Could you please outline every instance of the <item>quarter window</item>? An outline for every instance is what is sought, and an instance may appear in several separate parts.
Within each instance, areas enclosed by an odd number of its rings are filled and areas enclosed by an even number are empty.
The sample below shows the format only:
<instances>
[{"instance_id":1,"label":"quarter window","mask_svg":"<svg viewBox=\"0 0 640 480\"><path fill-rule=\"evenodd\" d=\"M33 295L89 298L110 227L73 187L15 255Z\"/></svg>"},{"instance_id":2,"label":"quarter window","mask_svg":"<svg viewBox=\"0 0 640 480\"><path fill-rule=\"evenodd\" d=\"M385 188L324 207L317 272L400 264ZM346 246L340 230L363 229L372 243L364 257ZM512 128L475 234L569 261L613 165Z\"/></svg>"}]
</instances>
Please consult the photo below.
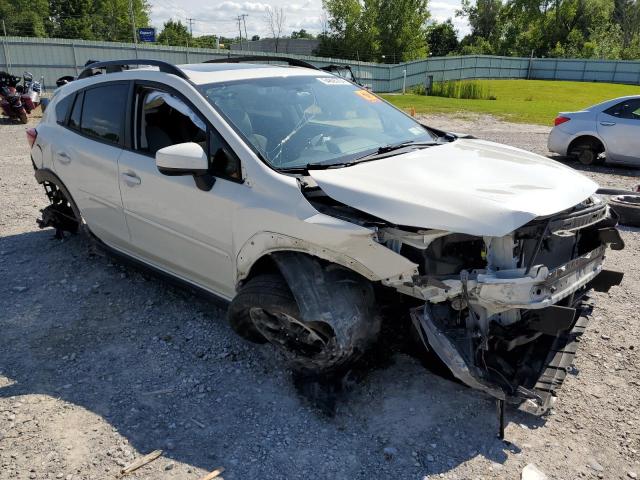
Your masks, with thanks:
<instances>
[{"instance_id":1,"label":"quarter window","mask_svg":"<svg viewBox=\"0 0 640 480\"><path fill-rule=\"evenodd\" d=\"M85 90L82 111L81 127L80 131L86 135L116 144L120 144L124 134L124 128L125 110L129 87L127 84L112 84L93 88Z\"/></svg>"},{"instance_id":2,"label":"quarter window","mask_svg":"<svg viewBox=\"0 0 640 480\"><path fill-rule=\"evenodd\" d=\"M76 95L76 98L71 113L68 124L71 129L80 130L80 125L82 110L83 92L81 92Z\"/></svg>"},{"instance_id":3,"label":"quarter window","mask_svg":"<svg viewBox=\"0 0 640 480\"><path fill-rule=\"evenodd\" d=\"M57 124L64 125L67 118L67 115L72 102L73 102L74 95L72 94L64 97L57 102L55 109L55 113Z\"/></svg>"}]
</instances>

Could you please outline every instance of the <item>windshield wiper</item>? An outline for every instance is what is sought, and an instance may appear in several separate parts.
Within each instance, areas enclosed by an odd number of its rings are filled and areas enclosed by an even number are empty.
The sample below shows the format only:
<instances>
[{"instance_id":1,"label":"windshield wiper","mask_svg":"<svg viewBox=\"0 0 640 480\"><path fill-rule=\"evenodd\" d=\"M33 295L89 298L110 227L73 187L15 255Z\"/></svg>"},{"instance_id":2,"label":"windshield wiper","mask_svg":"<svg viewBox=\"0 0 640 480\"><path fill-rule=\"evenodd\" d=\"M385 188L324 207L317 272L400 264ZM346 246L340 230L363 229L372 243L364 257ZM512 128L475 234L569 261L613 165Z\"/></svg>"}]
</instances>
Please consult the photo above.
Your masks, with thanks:
<instances>
[{"instance_id":1,"label":"windshield wiper","mask_svg":"<svg viewBox=\"0 0 640 480\"><path fill-rule=\"evenodd\" d=\"M387 153L396 150L407 147L426 147L431 146L438 145L438 142L434 141L424 142L408 141L404 141L406 142L402 142L395 144L391 144L383 146L378 148L378 154Z\"/></svg>"},{"instance_id":2,"label":"windshield wiper","mask_svg":"<svg viewBox=\"0 0 640 480\"><path fill-rule=\"evenodd\" d=\"M342 168L352 166L360 163L387 157L391 156L390 153L407 148L424 148L437 145L441 145L441 143L435 141L427 142L406 141L401 143L385 145L380 147L372 153L370 153L347 162L329 163L308 164L304 166L285 168L281 168L280 171L291 173L297 173L312 170L322 170L336 168Z\"/></svg>"},{"instance_id":3,"label":"windshield wiper","mask_svg":"<svg viewBox=\"0 0 640 480\"><path fill-rule=\"evenodd\" d=\"M285 168L280 168L279 171L289 173L298 173L305 172L311 170L321 170L335 168L340 168L350 166L354 164L354 162L339 162L341 163L319 164L308 164L304 166L293 167Z\"/></svg>"},{"instance_id":4,"label":"windshield wiper","mask_svg":"<svg viewBox=\"0 0 640 480\"><path fill-rule=\"evenodd\" d=\"M379 147L375 152L367 154L361 157L356 158L351 164L383 158L390 156L392 156L387 154L407 148L424 148L442 144L436 141L424 142L406 141L400 143L387 145Z\"/></svg>"}]
</instances>

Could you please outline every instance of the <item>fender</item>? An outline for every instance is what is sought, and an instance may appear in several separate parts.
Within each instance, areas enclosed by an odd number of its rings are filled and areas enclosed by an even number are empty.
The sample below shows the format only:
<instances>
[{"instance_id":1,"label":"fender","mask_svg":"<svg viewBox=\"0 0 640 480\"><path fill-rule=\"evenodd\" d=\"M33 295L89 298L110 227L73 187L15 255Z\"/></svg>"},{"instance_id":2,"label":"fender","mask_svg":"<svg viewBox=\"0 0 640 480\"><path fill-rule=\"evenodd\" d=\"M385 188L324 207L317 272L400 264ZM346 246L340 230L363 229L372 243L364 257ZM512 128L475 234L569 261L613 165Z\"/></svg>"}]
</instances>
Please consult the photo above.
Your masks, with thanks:
<instances>
[{"instance_id":1,"label":"fender","mask_svg":"<svg viewBox=\"0 0 640 480\"><path fill-rule=\"evenodd\" d=\"M590 130L586 131L582 131L578 133L571 135L570 139L567 145L567 147L576 139L580 137L593 137L600 141L604 147L607 152L608 148L607 144L603 138L598 134L597 130Z\"/></svg>"},{"instance_id":2,"label":"fender","mask_svg":"<svg viewBox=\"0 0 640 480\"><path fill-rule=\"evenodd\" d=\"M384 246L372 241L364 243L361 238L353 239L357 244L359 258L357 259L343 252L338 252L305 240L273 232L260 232L251 237L240 249L236 259L236 282L239 283L247 277L253 266L259 259L271 253L279 251L289 251L305 253L342 266L359 274L372 281L378 281L389 278L406 275L407 280L417 273L417 265ZM363 264L363 258L371 258L372 263Z\"/></svg>"}]
</instances>

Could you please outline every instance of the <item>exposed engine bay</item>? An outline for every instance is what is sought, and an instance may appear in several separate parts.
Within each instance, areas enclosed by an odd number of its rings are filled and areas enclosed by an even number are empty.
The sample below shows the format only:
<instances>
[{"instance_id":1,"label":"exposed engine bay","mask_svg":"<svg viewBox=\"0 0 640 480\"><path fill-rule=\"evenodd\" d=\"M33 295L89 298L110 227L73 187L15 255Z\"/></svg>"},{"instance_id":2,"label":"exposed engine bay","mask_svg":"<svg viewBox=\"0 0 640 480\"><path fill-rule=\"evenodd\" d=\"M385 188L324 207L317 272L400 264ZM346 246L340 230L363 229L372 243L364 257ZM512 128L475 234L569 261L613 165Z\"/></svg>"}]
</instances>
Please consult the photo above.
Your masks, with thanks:
<instances>
[{"instance_id":1,"label":"exposed engine bay","mask_svg":"<svg viewBox=\"0 0 640 480\"><path fill-rule=\"evenodd\" d=\"M439 230L423 230L393 225L333 200L311 181L301 186L306 197L320 212L373 228L376 241L416 264L418 273L409 278L405 275L383 280L382 284L425 302L422 306L412 309L411 316L416 331L426 348L435 352L459 380L471 387L488 393L500 401L518 405L523 410L538 415L544 414L553 406L557 391L573 361L577 340L587 325L592 307L589 297L590 289L604 291L620 283L623 274L602 269L606 248L623 249L624 244L616 228L617 216L595 195L569 209L550 216L537 218L503 237L482 237Z\"/></svg>"}]
</instances>

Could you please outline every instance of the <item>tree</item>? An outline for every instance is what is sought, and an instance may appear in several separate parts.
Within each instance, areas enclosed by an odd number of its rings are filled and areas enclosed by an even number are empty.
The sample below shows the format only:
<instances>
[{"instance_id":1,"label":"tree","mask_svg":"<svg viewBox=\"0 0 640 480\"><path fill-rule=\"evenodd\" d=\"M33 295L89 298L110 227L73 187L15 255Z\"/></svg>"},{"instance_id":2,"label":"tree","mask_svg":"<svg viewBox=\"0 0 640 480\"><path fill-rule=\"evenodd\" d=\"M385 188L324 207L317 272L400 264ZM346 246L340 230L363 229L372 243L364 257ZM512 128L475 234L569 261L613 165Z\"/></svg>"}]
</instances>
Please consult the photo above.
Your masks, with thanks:
<instances>
[{"instance_id":1,"label":"tree","mask_svg":"<svg viewBox=\"0 0 640 480\"><path fill-rule=\"evenodd\" d=\"M162 31L157 38L157 42L161 44L176 46L188 46L191 40L191 36L186 26L179 21L175 21L171 19L164 23Z\"/></svg>"},{"instance_id":2,"label":"tree","mask_svg":"<svg viewBox=\"0 0 640 480\"><path fill-rule=\"evenodd\" d=\"M0 0L0 18L4 19L8 35L45 36L82 39L133 42L133 36L129 0ZM149 26L149 5L146 0L131 0L136 26Z\"/></svg>"},{"instance_id":3,"label":"tree","mask_svg":"<svg viewBox=\"0 0 640 480\"><path fill-rule=\"evenodd\" d=\"M634 40L640 33L640 2L637 0L614 0L614 8L612 16L613 24L620 26L622 45L622 49L628 49Z\"/></svg>"},{"instance_id":4,"label":"tree","mask_svg":"<svg viewBox=\"0 0 640 480\"><path fill-rule=\"evenodd\" d=\"M374 0L376 7L376 16L375 21L378 31L378 39L382 50L387 57L391 56L395 61L408 61L426 57L428 53L426 37L426 23L430 16L427 0Z\"/></svg>"},{"instance_id":5,"label":"tree","mask_svg":"<svg viewBox=\"0 0 640 480\"><path fill-rule=\"evenodd\" d=\"M471 29L471 36L475 38L480 37L489 40L495 40L500 36L499 19L502 8L502 4L501 0L477 0L473 5L470 0L462 0L461 9L456 12L456 16L467 18Z\"/></svg>"},{"instance_id":6,"label":"tree","mask_svg":"<svg viewBox=\"0 0 640 480\"><path fill-rule=\"evenodd\" d=\"M251 41L258 41L260 40L260 36L258 35L253 35L251 39Z\"/></svg>"},{"instance_id":7,"label":"tree","mask_svg":"<svg viewBox=\"0 0 640 480\"><path fill-rule=\"evenodd\" d=\"M326 13L326 23L325 30L326 32L319 36L320 40L320 45L318 49L318 54L323 56L347 58L356 58L352 51L367 50L373 49L371 45L364 45L366 43L360 35L361 23L361 19L363 7L358 0L323 0L323 7Z\"/></svg>"},{"instance_id":8,"label":"tree","mask_svg":"<svg viewBox=\"0 0 640 480\"><path fill-rule=\"evenodd\" d=\"M0 0L0 19L4 19L7 35L24 36L31 36L42 37L48 35L49 2L46 0Z\"/></svg>"},{"instance_id":9,"label":"tree","mask_svg":"<svg viewBox=\"0 0 640 480\"><path fill-rule=\"evenodd\" d=\"M283 7L277 8L272 7L268 6L266 10L265 15L265 19L271 35L274 40L275 44L275 51L278 52L279 41L281 37L284 26L286 22L286 18Z\"/></svg>"},{"instance_id":10,"label":"tree","mask_svg":"<svg viewBox=\"0 0 640 480\"><path fill-rule=\"evenodd\" d=\"M304 29L302 29L298 31L293 31L290 38L295 39L315 39L314 35L308 32Z\"/></svg>"},{"instance_id":11,"label":"tree","mask_svg":"<svg viewBox=\"0 0 640 480\"><path fill-rule=\"evenodd\" d=\"M584 43L584 57L588 58L609 59L620 59L622 55L622 51L624 47L623 38L623 32L621 26L616 24L602 24L594 27L590 32L589 41Z\"/></svg>"},{"instance_id":12,"label":"tree","mask_svg":"<svg viewBox=\"0 0 640 480\"><path fill-rule=\"evenodd\" d=\"M327 15L327 31L319 36L321 41L318 54L324 56L332 56L369 61L383 61L392 63L424 57L428 54L426 39L426 22L429 17L426 0L323 0L323 6Z\"/></svg>"},{"instance_id":13,"label":"tree","mask_svg":"<svg viewBox=\"0 0 640 480\"><path fill-rule=\"evenodd\" d=\"M132 22L129 6L129 0L94 0L96 13L95 24L95 34L98 39L109 41L133 42ZM133 11L133 15L136 29L142 27L148 27L150 24L149 16L150 6L146 0L132 0L131 4Z\"/></svg>"},{"instance_id":14,"label":"tree","mask_svg":"<svg viewBox=\"0 0 640 480\"><path fill-rule=\"evenodd\" d=\"M189 40L189 45L198 48L215 48L217 43L216 44L218 36L214 35L204 35L197 37L191 37Z\"/></svg>"},{"instance_id":15,"label":"tree","mask_svg":"<svg viewBox=\"0 0 640 480\"><path fill-rule=\"evenodd\" d=\"M50 0L49 4L50 14L52 25L51 32L53 36L61 38L82 39L94 40L98 38L96 34L96 13L94 3L90 0Z\"/></svg>"},{"instance_id":16,"label":"tree","mask_svg":"<svg viewBox=\"0 0 640 480\"><path fill-rule=\"evenodd\" d=\"M444 23L439 23L435 22L427 27L427 41L431 55L436 56L445 56L457 50L459 46L459 43L457 37L457 33L451 19L447 19Z\"/></svg>"}]
</instances>

